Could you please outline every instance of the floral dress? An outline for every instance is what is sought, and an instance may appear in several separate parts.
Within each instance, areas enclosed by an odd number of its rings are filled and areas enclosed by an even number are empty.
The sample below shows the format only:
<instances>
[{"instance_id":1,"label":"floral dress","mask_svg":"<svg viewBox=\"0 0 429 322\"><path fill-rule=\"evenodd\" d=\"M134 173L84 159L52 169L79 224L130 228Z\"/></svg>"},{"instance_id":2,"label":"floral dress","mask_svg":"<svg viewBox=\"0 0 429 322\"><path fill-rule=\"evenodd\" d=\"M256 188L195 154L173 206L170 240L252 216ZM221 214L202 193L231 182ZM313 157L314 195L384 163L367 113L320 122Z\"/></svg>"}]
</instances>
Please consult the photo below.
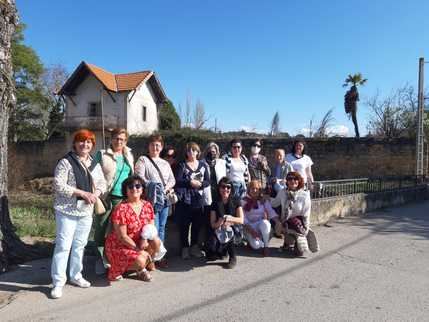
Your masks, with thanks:
<instances>
[{"instance_id":1,"label":"floral dress","mask_svg":"<svg viewBox=\"0 0 429 322\"><path fill-rule=\"evenodd\" d=\"M143 205L139 215L136 214L130 204L126 202L120 203L113 211L111 219L113 224L122 225L126 225L127 229L127 235L137 244L141 238L140 235L143 227L154 219L154 212L151 204L147 201L143 201ZM114 230L107 236L105 247L105 251L111 266L108 272L108 280L114 280L128 270L129 270L139 255L139 251L131 249L120 241Z\"/></svg>"}]
</instances>

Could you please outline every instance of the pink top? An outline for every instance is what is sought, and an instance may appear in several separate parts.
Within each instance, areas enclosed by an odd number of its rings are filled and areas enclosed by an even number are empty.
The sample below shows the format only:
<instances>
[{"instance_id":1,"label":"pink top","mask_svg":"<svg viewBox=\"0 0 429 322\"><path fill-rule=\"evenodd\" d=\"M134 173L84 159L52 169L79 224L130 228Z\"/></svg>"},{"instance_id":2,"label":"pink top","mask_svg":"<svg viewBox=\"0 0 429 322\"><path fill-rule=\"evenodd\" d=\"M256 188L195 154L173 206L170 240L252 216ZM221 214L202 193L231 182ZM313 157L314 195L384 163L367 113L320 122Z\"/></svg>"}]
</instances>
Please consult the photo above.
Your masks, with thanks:
<instances>
[{"instance_id":1,"label":"pink top","mask_svg":"<svg viewBox=\"0 0 429 322\"><path fill-rule=\"evenodd\" d=\"M248 211L244 211L244 224L252 224L261 221L266 218L267 219L271 219L278 216L277 214L272 207L270 202L268 201L262 202L258 201L258 208L252 208Z\"/></svg>"}]
</instances>

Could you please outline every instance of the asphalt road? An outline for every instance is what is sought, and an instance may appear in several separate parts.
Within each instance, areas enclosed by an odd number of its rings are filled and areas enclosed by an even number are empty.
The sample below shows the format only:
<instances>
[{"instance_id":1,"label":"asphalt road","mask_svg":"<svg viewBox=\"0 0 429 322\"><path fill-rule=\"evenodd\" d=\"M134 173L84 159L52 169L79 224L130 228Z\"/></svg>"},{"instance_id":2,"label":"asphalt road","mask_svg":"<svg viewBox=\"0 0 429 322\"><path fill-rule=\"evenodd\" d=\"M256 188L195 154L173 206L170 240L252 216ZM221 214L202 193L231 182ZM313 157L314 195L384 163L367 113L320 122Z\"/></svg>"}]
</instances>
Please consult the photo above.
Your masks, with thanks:
<instances>
[{"instance_id":1,"label":"asphalt road","mask_svg":"<svg viewBox=\"0 0 429 322\"><path fill-rule=\"evenodd\" d=\"M92 267L93 259L87 257L88 276L94 285L89 289L81 289L69 285L65 286L63 299L55 300L49 299L49 260L43 260L30 263L13 272L0 276L0 295L9 299L1 304L0 321L171 321L388 321L429 321L429 201L375 212L363 217L352 217L336 220L325 226L315 228L322 250L305 258L291 258L278 251L279 240L272 240L271 257L263 258L257 253L246 249L240 249L237 268L228 271L216 263L208 265L196 260L184 262L178 258L170 260L170 269L154 273L154 282L146 283L130 278L110 285L102 279L94 276Z\"/></svg>"}]
</instances>

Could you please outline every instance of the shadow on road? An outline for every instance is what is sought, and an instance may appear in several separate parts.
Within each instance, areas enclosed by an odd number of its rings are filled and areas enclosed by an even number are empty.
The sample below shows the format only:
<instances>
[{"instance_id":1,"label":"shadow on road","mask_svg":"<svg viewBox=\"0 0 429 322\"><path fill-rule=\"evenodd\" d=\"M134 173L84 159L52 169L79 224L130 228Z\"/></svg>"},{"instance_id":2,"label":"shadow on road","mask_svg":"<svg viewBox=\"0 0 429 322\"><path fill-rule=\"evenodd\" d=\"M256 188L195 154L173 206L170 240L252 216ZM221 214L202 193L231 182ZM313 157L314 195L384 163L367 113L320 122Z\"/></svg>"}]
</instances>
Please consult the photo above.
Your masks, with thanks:
<instances>
[{"instance_id":1,"label":"shadow on road","mask_svg":"<svg viewBox=\"0 0 429 322\"><path fill-rule=\"evenodd\" d=\"M215 297L206 301L182 308L170 314L162 316L154 321L167 321L180 318L186 315L200 310L205 307L210 306L229 299L235 296L259 286L273 281L304 267L315 264L326 258L343 251L365 240L375 234L392 234L401 232L415 236L418 238L429 238L429 217L425 214L429 212L421 209L428 208L429 202L422 204L415 204L408 206L370 213L365 217L350 217L346 219L350 224L367 228L370 232L361 237L339 247L323 253L316 257L310 258L292 267L288 268L270 276L263 278L231 291ZM244 254L252 256L252 250L244 250ZM257 254L253 251L256 256Z\"/></svg>"},{"instance_id":2,"label":"shadow on road","mask_svg":"<svg viewBox=\"0 0 429 322\"><path fill-rule=\"evenodd\" d=\"M377 229L377 233L384 235L399 233L413 236L417 239L429 239L429 202L423 202L421 203L417 203L395 208L388 208L369 213L363 217L346 217L341 220L342 223L348 223L369 229ZM378 230L379 221L393 223L388 229Z\"/></svg>"},{"instance_id":3,"label":"shadow on road","mask_svg":"<svg viewBox=\"0 0 429 322\"><path fill-rule=\"evenodd\" d=\"M339 220L338 225L344 224L362 227L370 232L361 237L339 247L322 253L317 256L305 259L299 263L270 276L260 279L246 285L203 302L188 306L161 317L155 321L165 321L176 319L193 312L228 299L266 283L271 282L306 266L312 265L359 243L376 234L386 234L405 233L420 239L429 239L429 218L427 210L429 203L415 204L403 207L371 213L364 217L350 217ZM48 266L50 262L40 260L21 266L16 270L0 276L0 291L11 292L25 291L38 292L48 295L50 290L49 286L51 282ZM170 260L170 267L163 272L178 272L191 270L196 267L208 264L201 260L182 261L178 256ZM106 278L95 275L94 270L94 257L85 257L85 274L95 287L105 287L110 285ZM260 253L249 249L241 248L237 251L240 256L261 257ZM284 253L280 253L275 249L271 249L271 257L289 257ZM223 261L210 263L209 265L222 265Z\"/></svg>"}]
</instances>

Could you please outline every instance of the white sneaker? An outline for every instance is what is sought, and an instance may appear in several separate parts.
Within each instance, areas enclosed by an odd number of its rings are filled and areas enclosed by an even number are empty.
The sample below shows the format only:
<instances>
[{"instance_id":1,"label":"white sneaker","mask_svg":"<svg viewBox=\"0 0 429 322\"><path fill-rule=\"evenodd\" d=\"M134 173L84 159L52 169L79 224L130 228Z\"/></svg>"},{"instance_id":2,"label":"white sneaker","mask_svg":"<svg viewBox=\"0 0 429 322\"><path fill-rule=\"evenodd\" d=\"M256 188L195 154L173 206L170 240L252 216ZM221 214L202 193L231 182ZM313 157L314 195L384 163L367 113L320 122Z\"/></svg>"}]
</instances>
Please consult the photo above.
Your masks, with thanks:
<instances>
[{"instance_id":1,"label":"white sneaker","mask_svg":"<svg viewBox=\"0 0 429 322\"><path fill-rule=\"evenodd\" d=\"M73 279L70 280L70 283L76 286L83 288L89 288L91 285L91 283L83 278L83 277L80 278L75 280Z\"/></svg>"},{"instance_id":2,"label":"white sneaker","mask_svg":"<svg viewBox=\"0 0 429 322\"><path fill-rule=\"evenodd\" d=\"M164 257L167 252L167 249L165 248L163 243L161 241L161 243L160 247L159 252L154 255L153 259L155 262L159 261Z\"/></svg>"},{"instance_id":3,"label":"white sneaker","mask_svg":"<svg viewBox=\"0 0 429 322\"><path fill-rule=\"evenodd\" d=\"M200 258L204 257L204 253L201 250L198 245L194 245L193 247L192 245L190 252L191 256L198 258Z\"/></svg>"},{"instance_id":4,"label":"white sneaker","mask_svg":"<svg viewBox=\"0 0 429 322\"><path fill-rule=\"evenodd\" d=\"M182 259L187 260L185 259L190 259L190 256L189 249L190 248L186 247L182 249Z\"/></svg>"},{"instance_id":5,"label":"white sneaker","mask_svg":"<svg viewBox=\"0 0 429 322\"><path fill-rule=\"evenodd\" d=\"M51 291L51 296L53 299L57 299L61 298L63 293L62 292L62 287L60 286L54 286Z\"/></svg>"}]
</instances>

